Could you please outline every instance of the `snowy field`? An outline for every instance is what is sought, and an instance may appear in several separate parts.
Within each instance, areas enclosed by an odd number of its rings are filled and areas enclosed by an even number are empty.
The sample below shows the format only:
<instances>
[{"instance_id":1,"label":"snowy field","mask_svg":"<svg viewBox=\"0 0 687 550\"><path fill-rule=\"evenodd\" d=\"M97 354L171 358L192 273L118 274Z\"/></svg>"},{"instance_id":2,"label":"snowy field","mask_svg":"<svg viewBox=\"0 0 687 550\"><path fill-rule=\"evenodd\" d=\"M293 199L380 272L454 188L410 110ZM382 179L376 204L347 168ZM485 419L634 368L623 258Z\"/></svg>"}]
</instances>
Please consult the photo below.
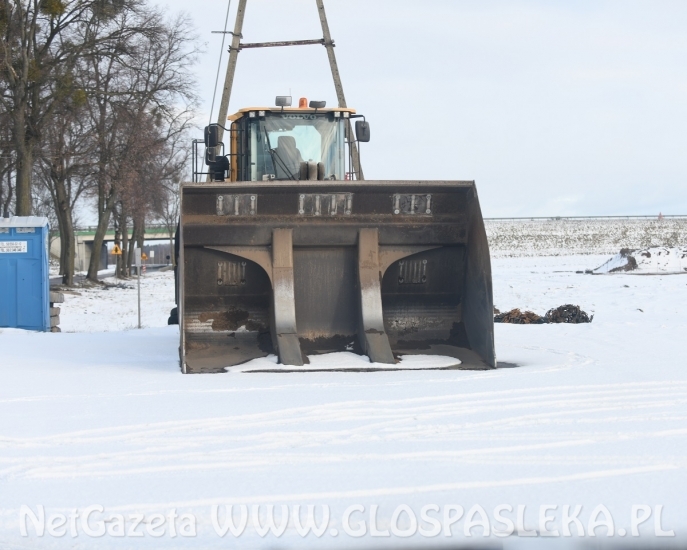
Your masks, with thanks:
<instances>
[{"instance_id":1,"label":"snowy field","mask_svg":"<svg viewBox=\"0 0 687 550\"><path fill-rule=\"evenodd\" d=\"M65 299L61 334L0 330L0 548L408 548L480 546L515 548L677 547L687 541L687 362L685 353L687 276L583 275L574 272L599 267L609 256L567 256L493 260L495 305L503 311L516 307L542 313L555 306L572 302L594 316L593 323L582 325L495 325L498 361L519 366L491 371L430 371L278 373L240 373L182 376L178 368L178 330L165 324L173 299L172 273L151 274L142 281L143 330L136 330L136 282L107 290L82 289ZM305 519L308 505L315 505L317 523L329 509L329 520L320 537L299 535L293 515L281 536L259 533L271 504L278 528L283 505ZM28 536L20 535L20 507L24 504L38 517L43 506L47 531L39 537L30 516L24 519ZM224 506L232 505L237 525L245 509L248 527L238 536L226 531ZM566 537L563 514L578 507L583 538L572 523L572 537ZM120 514L125 523L126 536L118 538ZM83 518L95 504L104 508L91 513L84 529ZM607 522L590 533L594 519ZM211 520L218 504L218 526ZM676 537L655 538L672 530ZM561 535L547 539L546 530ZM251 515L257 506L258 526ZM483 539L484 525L492 534Z\"/></svg>"},{"instance_id":2,"label":"snowy field","mask_svg":"<svg viewBox=\"0 0 687 550\"><path fill-rule=\"evenodd\" d=\"M65 293L65 302L62 306L60 316L60 327L63 332L100 332L125 331L138 328L138 297L137 282L135 277L125 281L112 277L103 278L106 287L88 287ZM173 271L147 273L141 279L141 325L146 328L166 326L170 311L174 306L174 278Z\"/></svg>"}]
</instances>

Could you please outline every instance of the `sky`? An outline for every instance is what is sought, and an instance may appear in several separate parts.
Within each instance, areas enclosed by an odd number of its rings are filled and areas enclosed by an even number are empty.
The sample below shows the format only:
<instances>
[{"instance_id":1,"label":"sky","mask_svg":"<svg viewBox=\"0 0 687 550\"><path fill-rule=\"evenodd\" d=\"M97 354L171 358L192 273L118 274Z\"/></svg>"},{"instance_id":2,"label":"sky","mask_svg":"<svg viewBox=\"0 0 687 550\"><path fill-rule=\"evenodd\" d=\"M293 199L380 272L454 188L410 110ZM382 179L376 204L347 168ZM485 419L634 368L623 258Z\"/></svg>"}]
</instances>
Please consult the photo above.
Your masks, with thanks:
<instances>
[{"instance_id":1,"label":"sky","mask_svg":"<svg viewBox=\"0 0 687 550\"><path fill-rule=\"evenodd\" d=\"M547 0L324 0L348 105L365 115L371 126L372 140L360 147L366 179L475 180L485 217L687 214L687 3L683 0ZM240 53L229 112L251 105L273 105L276 94L337 103L324 47L314 46L245 50ZM248 0L243 34L247 42L322 38L315 0ZM202 126L209 121L221 36L227 9L227 0L167 0L165 9L171 14L183 10L191 16L204 49L196 68ZM215 119L228 58L225 46L214 113ZM232 30L238 0L232 0L228 28Z\"/></svg>"}]
</instances>

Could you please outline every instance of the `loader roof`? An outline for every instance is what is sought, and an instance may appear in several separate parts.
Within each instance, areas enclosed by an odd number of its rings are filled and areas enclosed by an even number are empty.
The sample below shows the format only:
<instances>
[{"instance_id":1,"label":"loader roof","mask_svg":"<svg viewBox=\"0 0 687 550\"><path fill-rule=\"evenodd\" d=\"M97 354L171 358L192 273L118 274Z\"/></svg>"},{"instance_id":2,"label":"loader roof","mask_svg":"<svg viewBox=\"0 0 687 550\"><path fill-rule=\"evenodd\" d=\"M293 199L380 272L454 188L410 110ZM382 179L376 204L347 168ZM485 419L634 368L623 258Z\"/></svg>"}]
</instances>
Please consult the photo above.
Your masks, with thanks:
<instances>
[{"instance_id":1,"label":"loader roof","mask_svg":"<svg viewBox=\"0 0 687 550\"><path fill-rule=\"evenodd\" d=\"M357 110L349 108L323 108L319 109L291 107L247 107L240 110L234 114L228 116L228 120L235 121L241 118L249 112L262 111L278 112L303 113L315 113L346 112L350 114L355 114Z\"/></svg>"}]
</instances>

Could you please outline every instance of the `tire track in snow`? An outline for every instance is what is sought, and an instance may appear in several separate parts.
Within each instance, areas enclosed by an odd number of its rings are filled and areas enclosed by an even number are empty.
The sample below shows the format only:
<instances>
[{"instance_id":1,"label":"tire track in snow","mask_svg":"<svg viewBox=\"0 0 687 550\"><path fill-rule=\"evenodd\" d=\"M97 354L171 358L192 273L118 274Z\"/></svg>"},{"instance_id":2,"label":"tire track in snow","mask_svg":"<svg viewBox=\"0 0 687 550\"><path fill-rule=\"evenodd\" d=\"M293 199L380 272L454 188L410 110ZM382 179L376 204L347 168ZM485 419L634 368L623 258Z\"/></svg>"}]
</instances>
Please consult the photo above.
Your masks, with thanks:
<instances>
[{"instance_id":1,"label":"tire track in snow","mask_svg":"<svg viewBox=\"0 0 687 550\"><path fill-rule=\"evenodd\" d=\"M129 512L134 510L140 512L164 509L203 507L227 504L261 504L283 502L330 502L336 499L353 499L410 495L474 489L540 485L558 483L590 481L616 477L677 470L676 465L664 463L650 466L601 470L557 476L542 476L501 480L469 481L411 486L303 493L254 495L242 497L229 496L192 500L154 503L139 503L107 507L114 512Z\"/></svg>"},{"instance_id":2,"label":"tire track in snow","mask_svg":"<svg viewBox=\"0 0 687 550\"><path fill-rule=\"evenodd\" d=\"M63 459L52 454L44 457L0 459L0 477L49 478L136 474L176 470L225 468L229 462L235 470L246 465L251 468L287 463L344 462L354 460L405 460L456 459L467 456L507 456L516 457L518 452L590 445L606 444L642 438L671 438L687 435L687 429L655 432L636 432L611 435L604 433L596 437L592 434L577 434L573 437L557 435L559 440L527 445L493 446L451 451L399 452L352 454L344 452L331 455L298 453L292 450L296 447L322 447L341 446L347 442L345 436L351 436L340 431L289 433L278 432L259 435L267 442L259 445L240 446L240 438L229 436L214 438L213 445L227 445L231 450L206 450L202 452L179 452L189 447L207 447L208 442L190 441L179 447L174 439L168 445L151 442L156 450L150 451L151 441L147 449L137 451L131 450L93 455L77 455L74 459L69 451ZM438 443L445 444L452 441L445 430L435 431L432 439L422 438L423 443ZM384 437L377 434L373 439L398 442L398 434L388 434ZM479 437L480 442L501 440L498 433L489 438ZM175 465L164 465L169 456L173 456ZM400 442L417 441L405 434L406 438ZM157 466L142 466L141 464L157 463ZM467 439L461 436L457 441Z\"/></svg>"},{"instance_id":3,"label":"tire track in snow","mask_svg":"<svg viewBox=\"0 0 687 550\"><path fill-rule=\"evenodd\" d=\"M464 412L473 414L524 408L552 407L563 408L599 401L596 397L607 396L636 407L647 405L627 402L629 397L636 396L658 398L657 404L669 404L665 399L665 391L669 389L674 397L687 395L687 383L671 382L664 384L651 384L653 392L648 391L645 384L629 383L623 391L605 389L613 386L580 386L578 392L570 392L570 387L550 387L526 389L519 392L553 394L550 399L533 401L532 396L505 398L500 396L512 394L519 390L498 391L480 394L468 394L471 399L467 401L462 394L398 400L372 401L347 401L284 409L262 413L198 419L129 425L61 433L35 438L0 438L0 445L38 445L59 442L62 446L66 443L99 442L145 438L161 434L199 430L208 432L238 425L247 428L281 426L314 420L319 422L334 421L369 420L372 415L376 418L403 419L409 416L421 414L428 419L432 415L458 414ZM565 388L569 391L569 397L560 394L554 395ZM429 402L426 406L407 407L412 403L419 404ZM341 414L349 410L348 417ZM438 401L447 403L431 404ZM600 388L595 391L588 388Z\"/></svg>"},{"instance_id":4,"label":"tire track in snow","mask_svg":"<svg viewBox=\"0 0 687 550\"><path fill-rule=\"evenodd\" d=\"M522 461L534 451L550 452L578 447L590 447L639 439L668 439L687 435L686 431L672 430L652 433L637 431L637 423L652 417L672 414L675 422L684 420L674 414L676 408L687 403L687 381L553 386L387 399L345 400L253 413L90 429L31 438L0 438L0 445L5 451L0 460L0 480L106 477L223 469L229 464L237 471L254 471L279 465L332 464L359 461L406 461L471 463L477 461L497 464L507 455L511 461ZM563 426L626 424L632 430L613 434L557 430L541 434L541 426ZM362 444L370 449L363 453L350 453L348 448ZM567 462L588 466L589 461L583 457L576 463L566 451ZM653 461L648 457L633 456L625 464L640 461ZM374 446L393 445L388 452L374 452ZM418 444L429 448L422 451L410 450ZM46 449L46 455L36 455L34 449ZM137 396L148 397L152 392L140 392ZM448 446L458 447L452 450L436 448Z\"/></svg>"}]
</instances>

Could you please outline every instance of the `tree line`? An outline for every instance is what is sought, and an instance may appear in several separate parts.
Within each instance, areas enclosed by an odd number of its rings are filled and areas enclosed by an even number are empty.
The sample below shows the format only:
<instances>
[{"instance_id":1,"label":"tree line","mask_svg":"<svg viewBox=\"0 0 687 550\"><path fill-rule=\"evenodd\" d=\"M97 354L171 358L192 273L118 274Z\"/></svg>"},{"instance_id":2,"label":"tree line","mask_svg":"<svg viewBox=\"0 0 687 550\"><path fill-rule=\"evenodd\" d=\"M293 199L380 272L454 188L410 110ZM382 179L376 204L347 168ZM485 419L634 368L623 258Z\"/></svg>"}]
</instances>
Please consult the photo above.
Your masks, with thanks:
<instances>
[{"instance_id":1,"label":"tree line","mask_svg":"<svg viewBox=\"0 0 687 550\"><path fill-rule=\"evenodd\" d=\"M60 271L65 285L74 285L75 229L78 225L79 205L90 205L97 213L97 225L87 277L96 282L100 253L108 228L114 225L117 240L123 253L116 267L122 277L127 275L133 259L132 241L142 247L146 221L161 220L171 227L178 213L178 186L187 166L189 132L193 126L194 109L197 104L192 70L198 51L197 40L187 15L171 17L145 0L0 0L0 215L48 215L59 234L61 246Z\"/></svg>"}]
</instances>

